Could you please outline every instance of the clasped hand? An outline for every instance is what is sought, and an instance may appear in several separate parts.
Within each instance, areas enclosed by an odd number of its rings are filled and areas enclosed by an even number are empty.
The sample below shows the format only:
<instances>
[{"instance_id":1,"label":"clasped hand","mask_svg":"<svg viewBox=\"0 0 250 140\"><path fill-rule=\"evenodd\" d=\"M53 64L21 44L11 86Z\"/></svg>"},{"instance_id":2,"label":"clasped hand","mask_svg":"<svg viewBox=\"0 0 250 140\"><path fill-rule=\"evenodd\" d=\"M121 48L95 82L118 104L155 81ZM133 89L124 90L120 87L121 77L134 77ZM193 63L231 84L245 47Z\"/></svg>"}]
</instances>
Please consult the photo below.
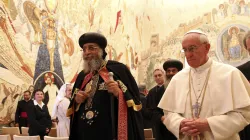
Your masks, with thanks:
<instances>
[{"instance_id":1,"label":"clasped hand","mask_svg":"<svg viewBox=\"0 0 250 140\"><path fill-rule=\"evenodd\" d=\"M196 136L206 131L211 131L210 127L208 123L207 119L203 119L199 118L197 119L185 119L181 121L180 126L180 133L184 134L185 135L192 136Z\"/></svg>"}]
</instances>

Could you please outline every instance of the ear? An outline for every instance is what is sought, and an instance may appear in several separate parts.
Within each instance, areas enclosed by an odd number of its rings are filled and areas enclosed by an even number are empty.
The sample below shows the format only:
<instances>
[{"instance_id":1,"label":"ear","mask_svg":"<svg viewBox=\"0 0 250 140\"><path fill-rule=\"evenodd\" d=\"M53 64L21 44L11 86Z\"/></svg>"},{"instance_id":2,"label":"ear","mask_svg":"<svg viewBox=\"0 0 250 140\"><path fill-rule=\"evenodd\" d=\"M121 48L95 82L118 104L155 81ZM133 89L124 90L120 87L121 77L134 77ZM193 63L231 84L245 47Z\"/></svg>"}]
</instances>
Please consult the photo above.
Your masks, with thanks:
<instances>
[{"instance_id":1,"label":"ear","mask_svg":"<svg viewBox=\"0 0 250 140\"><path fill-rule=\"evenodd\" d=\"M205 45L207 46L205 47L207 52L208 53L210 49L210 44L209 43Z\"/></svg>"}]
</instances>

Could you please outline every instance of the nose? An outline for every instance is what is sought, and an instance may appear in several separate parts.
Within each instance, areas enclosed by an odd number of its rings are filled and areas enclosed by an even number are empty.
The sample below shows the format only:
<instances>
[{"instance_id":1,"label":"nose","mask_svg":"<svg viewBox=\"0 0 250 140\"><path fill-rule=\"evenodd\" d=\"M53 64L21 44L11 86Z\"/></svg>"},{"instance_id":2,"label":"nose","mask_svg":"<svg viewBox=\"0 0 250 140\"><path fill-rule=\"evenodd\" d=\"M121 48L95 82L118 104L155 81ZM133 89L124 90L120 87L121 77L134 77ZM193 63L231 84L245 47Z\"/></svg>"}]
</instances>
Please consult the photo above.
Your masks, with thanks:
<instances>
[{"instance_id":1,"label":"nose","mask_svg":"<svg viewBox=\"0 0 250 140\"><path fill-rule=\"evenodd\" d=\"M188 51L186 52L185 53L186 58L189 58L193 56L193 53Z\"/></svg>"},{"instance_id":2,"label":"nose","mask_svg":"<svg viewBox=\"0 0 250 140\"><path fill-rule=\"evenodd\" d=\"M84 52L83 50L83 54L86 55L90 54L90 52L87 48Z\"/></svg>"},{"instance_id":3,"label":"nose","mask_svg":"<svg viewBox=\"0 0 250 140\"><path fill-rule=\"evenodd\" d=\"M172 71L170 71L170 74L173 75L175 73Z\"/></svg>"}]
</instances>

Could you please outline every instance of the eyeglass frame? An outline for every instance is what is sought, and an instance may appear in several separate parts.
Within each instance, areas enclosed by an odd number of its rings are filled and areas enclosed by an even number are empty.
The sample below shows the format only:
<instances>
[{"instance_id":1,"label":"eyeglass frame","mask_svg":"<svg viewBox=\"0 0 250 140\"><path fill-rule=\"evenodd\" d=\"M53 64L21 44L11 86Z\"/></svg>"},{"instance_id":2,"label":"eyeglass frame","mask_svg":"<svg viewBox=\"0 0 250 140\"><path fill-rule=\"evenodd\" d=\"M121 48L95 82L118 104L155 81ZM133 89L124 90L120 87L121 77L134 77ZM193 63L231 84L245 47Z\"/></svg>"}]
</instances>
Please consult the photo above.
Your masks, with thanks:
<instances>
[{"instance_id":1,"label":"eyeglass frame","mask_svg":"<svg viewBox=\"0 0 250 140\"><path fill-rule=\"evenodd\" d=\"M100 47L93 45L88 45L90 46L82 47L81 52L82 50L85 54L86 52L87 47L88 49L88 50L92 52L98 49Z\"/></svg>"},{"instance_id":2,"label":"eyeglass frame","mask_svg":"<svg viewBox=\"0 0 250 140\"><path fill-rule=\"evenodd\" d=\"M190 46L184 49L181 49L181 52L185 53L189 52L192 53L196 52L196 50L204 44L208 44L209 43L205 42L203 43L199 46L194 45L190 45ZM186 50L185 51L185 49L186 49Z\"/></svg>"}]
</instances>

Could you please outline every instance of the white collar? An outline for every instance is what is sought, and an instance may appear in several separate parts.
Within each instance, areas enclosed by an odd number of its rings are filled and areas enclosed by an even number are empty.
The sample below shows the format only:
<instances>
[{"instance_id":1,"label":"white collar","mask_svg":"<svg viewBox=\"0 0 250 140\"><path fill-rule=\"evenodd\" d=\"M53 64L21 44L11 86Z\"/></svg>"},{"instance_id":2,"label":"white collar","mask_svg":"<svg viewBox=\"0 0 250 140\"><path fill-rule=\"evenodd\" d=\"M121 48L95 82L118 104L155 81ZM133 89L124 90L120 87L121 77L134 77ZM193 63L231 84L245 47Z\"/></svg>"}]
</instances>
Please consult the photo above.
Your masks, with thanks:
<instances>
[{"instance_id":1,"label":"white collar","mask_svg":"<svg viewBox=\"0 0 250 140\"><path fill-rule=\"evenodd\" d=\"M41 105L39 104L38 103L35 99L34 101L34 105L38 105L42 110L42 108L44 105L43 101Z\"/></svg>"},{"instance_id":2,"label":"white collar","mask_svg":"<svg viewBox=\"0 0 250 140\"><path fill-rule=\"evenodd\" d=\"M192 68L191 66L191 69L192 71L197 72L203 71L207 69L211 66L212 62L212 59L209 58L207 62L204 64L196 68Z\"/></svg>"},{"instance_id":3,"label":"white collar","mask_svg":"<svg viewBox=\"0 0 250 140\"><path fill-rule=\"evenodd\" d=\"M160 87L161 87L165 84L160 84L162 85L156 85Z\"/></svg>"}]
</instances>

